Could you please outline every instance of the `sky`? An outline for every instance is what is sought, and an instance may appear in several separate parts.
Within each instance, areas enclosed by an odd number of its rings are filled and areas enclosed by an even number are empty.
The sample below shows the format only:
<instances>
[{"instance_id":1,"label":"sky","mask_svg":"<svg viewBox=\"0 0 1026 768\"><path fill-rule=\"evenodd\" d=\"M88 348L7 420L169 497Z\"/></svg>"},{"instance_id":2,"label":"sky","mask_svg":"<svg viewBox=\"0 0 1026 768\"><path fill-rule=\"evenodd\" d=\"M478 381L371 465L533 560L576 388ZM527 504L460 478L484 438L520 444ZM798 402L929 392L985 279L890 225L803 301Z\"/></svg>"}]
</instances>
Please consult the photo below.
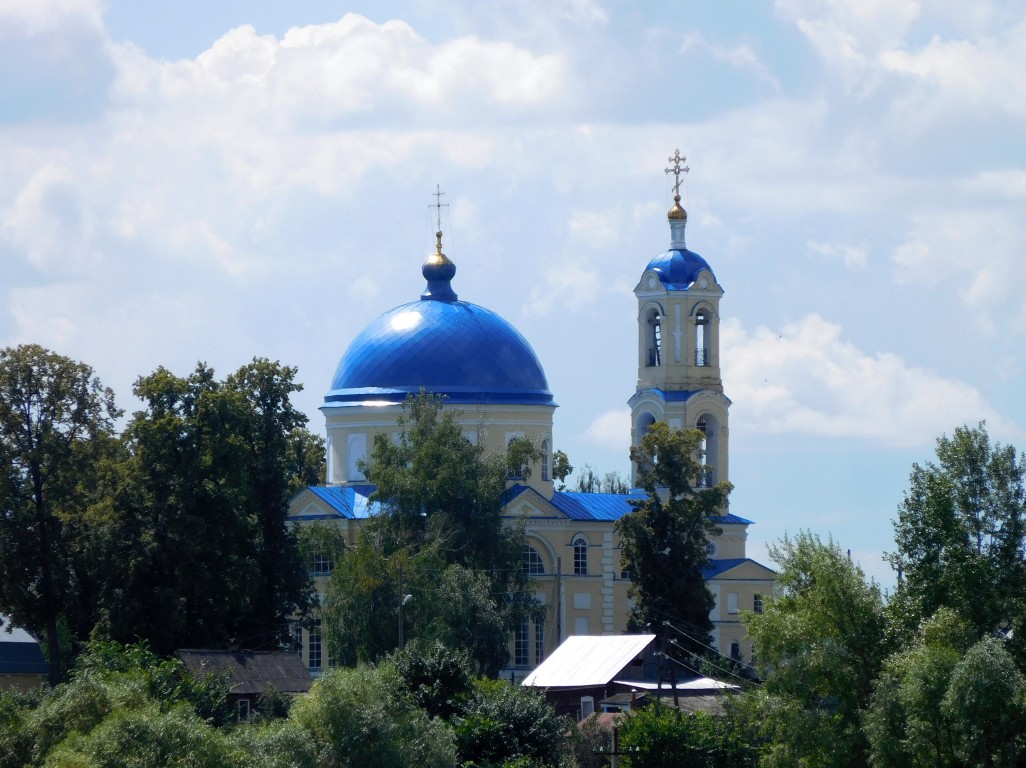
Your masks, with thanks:
<instances>
[{"instance_id":1,"label":"sky","mask_svg":"<svg viewBox=\"0 0 1026 768\"><path fill-rule=\"evenodd\" d=\"M34 342L91 365L129 414L140 407L131 384L160 366L185 376L202 360L223 377L257 356L296 366L304 389L295 402L323 434L319 404L350 341L373 318L423 291L420 265L434 244L433 192L441 185L446 252L457 265L454 290L510 320L536 349L557 402L553 442L576 466L628 473L629 399L636 385L636 283L649 260L669 246L667 159L678 147L691 168L683 188L688 246L708 260L722 286L721 360L730 409L732 512L751 519L749 555L767 562L767 545L801 529L832 538L885 587L894 583L883 553L893 548L893 524L913 463L931 460L937 436L984 421L993 440L1026 449L1026 300L1026 8L1014 0L826 0L630 2L626 0L375 0L371 2L0 0L0 347Z\"/></svg>"}]
</instances>

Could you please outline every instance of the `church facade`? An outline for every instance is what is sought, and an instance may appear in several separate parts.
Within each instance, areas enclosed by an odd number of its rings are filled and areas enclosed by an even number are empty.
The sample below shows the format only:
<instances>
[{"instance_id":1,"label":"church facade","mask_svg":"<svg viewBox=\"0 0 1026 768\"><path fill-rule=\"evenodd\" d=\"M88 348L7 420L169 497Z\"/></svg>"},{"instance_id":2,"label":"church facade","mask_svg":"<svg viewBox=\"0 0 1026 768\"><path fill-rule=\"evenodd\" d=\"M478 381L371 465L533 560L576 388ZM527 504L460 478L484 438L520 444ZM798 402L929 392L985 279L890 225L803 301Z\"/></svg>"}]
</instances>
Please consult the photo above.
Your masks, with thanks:
<instances>
[{"instance_id":1,"label":"church facade","mask_svg":"<svg viewBox=\"0 0 1026 768\"><path fill-rule=\"evenodd\" d=\"M424 389L444 398L445 407L458 410L465 436L494 454L505 450L512 439L524 437L539 449L539 460L523 478L510 479L503 516L524 525L527 539L523 562L538 599L546 608L544 620L522 624L511 641L510 665L513 676L527 674L570 635L611 635L625 632L630 606L630 574L622 569L616 523L643 494L593 494L555 491L551 469L555 403L541 364L528 342L515 328L492 311L459 299L452 285L456 267L442 251L442 231L438 231L436 249L421 269L428 284L419 299L383 313L355 338L341 360L321 410L325 416L327 448L327 485L304 489L292 501L289 521L332 520L344 529L352 542L362 522L375 513L369 499L373 489L360 471L377 434L395 435L404 399ZM634 292L638 302L638 379L630 400L632 445L637 445L653 423L661 420L676 428L700 430L706 475L699 484L728 481L730 402L722 390L719 348L719 304L724 293L707 261L685 247L686 212L680 204L681 155L671 158L676 181L673 207L669 210L670 248L649 261ZM704 574L716 601L712 614L714 647L720 654L750 662L751 648L740 623L740 610L761 610L762 596L772 593L774 572L745 556L749 520L726 512L716 522L722 533L709 541L709 563ZM303 657L314 674L327 662L317 627L303 630Z\"/></svg>"}]
</instances>

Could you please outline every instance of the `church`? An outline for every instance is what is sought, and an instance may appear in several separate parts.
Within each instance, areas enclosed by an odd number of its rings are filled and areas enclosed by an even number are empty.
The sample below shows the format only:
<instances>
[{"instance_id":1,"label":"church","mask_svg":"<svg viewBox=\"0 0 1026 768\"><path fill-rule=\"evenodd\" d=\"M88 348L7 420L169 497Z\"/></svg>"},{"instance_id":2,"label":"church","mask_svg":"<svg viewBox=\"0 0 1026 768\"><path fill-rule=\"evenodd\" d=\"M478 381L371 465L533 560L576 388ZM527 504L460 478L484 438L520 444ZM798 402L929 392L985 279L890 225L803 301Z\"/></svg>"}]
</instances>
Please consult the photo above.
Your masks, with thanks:
<instances>
[{"instance_id":1,"label":"church","mask_svg":"<svg viewBox=\"0 0 1026 768\"><path fill-rule=\"evenodd\" d=\"M427 285L419 298L383 313L355 337L340 360L321 409L326 421L327 485L304 488L291 502L290 523L329 519L344 529L352 542L362 521L374 513L370 499L373 489L360 470L377 433L395 434L404 399L425 389L444 398L446 407L457 409L465 436L490 452L502 452L513 439L524 437L540 449L538 461L524 477L510 479L503 516L524 525L527 539L523 562L546 614L543 621L525 622L511 640L510 674L524 677L570 635L607 635L624 633L630 608L630 574L622 569L616 521L632 511L631 500L645 497L641 491L619 494L556 491L552 474L554 400L540 360L518 330L494 312L459 298L454 285L456 266L443 252L442 232L438 229L435 250L421 267ZM652 424L661 420L676 428L701 430L706 484L729 480L729 400L723 392L719 343L720 302L724 292L707 260L685 247L686 212L679 202L683 158L677 151L667 172L675 174L674 202L667 215L671 239L668 250L647 261L634 292L637 298L637 386L630 398L632 445L638 445ZM746 663L753 651L740 623L740 610L762 611L762 596L772 593L774 571L746 557L747 530L752 521L727 512L715 521L722 532L710 541L706 581L716 601L712 613L714 647L720 653ZM313 675L326 661L317 624L303 631L302 654Z\"/></svg>"}]
</instances>

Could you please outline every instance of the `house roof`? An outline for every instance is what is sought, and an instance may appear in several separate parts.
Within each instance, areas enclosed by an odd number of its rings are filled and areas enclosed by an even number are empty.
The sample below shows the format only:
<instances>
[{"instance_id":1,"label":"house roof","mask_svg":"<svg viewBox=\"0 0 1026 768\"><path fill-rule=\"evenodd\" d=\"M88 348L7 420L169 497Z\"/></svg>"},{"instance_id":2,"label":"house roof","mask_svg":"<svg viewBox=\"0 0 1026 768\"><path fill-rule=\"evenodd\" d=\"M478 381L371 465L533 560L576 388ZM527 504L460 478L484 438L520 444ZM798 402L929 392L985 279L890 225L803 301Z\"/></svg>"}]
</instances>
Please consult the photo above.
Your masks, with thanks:
<instances>
[{"instance_id":1,"label":"house roof","mask_svg":"<svg viewBox=\"0 0 1026 768\"><path fill-rule=\"evenodd\" d=\"M309 486L308 490L317 496L342 517L349 519L365 519L373 515L375 511L369 499L375 487L369 484L360 485L354 484L345 486Z\"/></svg>"},{"instance_id":2,"label":"house roof","mask_svg":"<svg viewBox=\"0 0 1026 768\"><path fill-rule=\"evenodd\" d=\"M595 636L581 635L570 636L540 665L523 680L522 686L547 688L568 687L586 687L606 685L616 676L656 638L654 634L638 635Z\"/></svg>"},{"instance_id":3,"label":"house roof","mask_svg":"<svg viewBox=\"0 0 1026 768\"><path fill-rule=\"evenodd\" d=\"M11 624L8 616L0 615L0 674L46 674L49 668L42 653L40 645L28 632Z\"/></svg>"},{"instance_id":4,"label":"house roof","mask_svg":"<svg viewBox=\"0 0 1026 768\"><path fill-rule=\"evenodd\" d=\"M259 694L271 689L284 693L302 693L310 691L311 681L310 674L299 655L285 652L229 651L198 649L181 649L177 654L193 674L201 675L231 672L231 693L240 695Z\"/></svg>"},{"instance_id":5,"label":"house roof","mask_svg":"<svg viewBox=\"0 0 1026 768\"><path fill-rule=\"evenodd\" d=\"M723 682L707 677L700 677L678 683L674 687L671 683L665 682L661 683L653 681L615 680L617 684L647 691L664 691L671 693L675 687L678 692L715 691L728 690L738 690L739 686Z\"/></svg>"}]
</instances>

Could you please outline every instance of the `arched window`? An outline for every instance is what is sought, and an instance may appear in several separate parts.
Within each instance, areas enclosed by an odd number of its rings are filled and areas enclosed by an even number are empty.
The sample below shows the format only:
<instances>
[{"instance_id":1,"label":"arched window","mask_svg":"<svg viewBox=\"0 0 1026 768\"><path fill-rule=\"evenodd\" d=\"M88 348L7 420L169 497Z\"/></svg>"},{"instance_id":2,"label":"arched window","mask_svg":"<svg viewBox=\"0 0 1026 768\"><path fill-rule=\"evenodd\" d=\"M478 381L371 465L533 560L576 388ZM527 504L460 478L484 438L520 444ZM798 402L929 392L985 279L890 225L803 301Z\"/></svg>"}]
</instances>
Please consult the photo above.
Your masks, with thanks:
<instances>
[{"instance_id":1,"label":"arched window","mask_svg":"<svg viewBox=\"0 0 1026 768\"><path fill-rule=\"evenodd\" d=\"M700 443L698 461L704 468L697 478L697 488L711 488L717 481L718 437L718 421L710 414L703 414L697 420L696 427L702 434L702 439Z\"/></svg>"},{"instance_id":2,"label":"arched window","mask_svg":"<svg viewBox=\"0 0 1026 768\"><path fill-rule=\"evenodd\" d=\"M366 434L362 433L348 435L347 448L347 479L351 481L361 481L365 480L365 476L360 467L360 463L366 460L367 446Z\"/></svg>"},{"instance_id":3,"label":"arched window","mask_svg":"<svg viewBox=\"0 0 1026 768\"><path fill-rule=\"evenodd\" d=\"M545 575L544 561L536 549L529 545L525 544L522 551L522 565L524 573L528 575Z\"/></svg>"},{"instance_id":4,"label":"arched window","mask_svg":"<svg viewBox=\"0 0 1026 768\"><path fill-rule=\"evenodd\" d=\"M551 479L550 472L549 440L546 438L541 441L540 447L541 479L544 483Z\"/></svg>"},{"instance_id":5,"label":"arched window","mask_svg":"<svg viewBox=\"0 0 1026 768\"><path fill-rule=\"evenodd\" d=\"M707 310L702 309L695 316L695 365L702 367L711 365L711 351L709 347L709 333L708 328L710 320Z\"/></svg>"},{"instance_id":6,"label":"arched window","mask_svg":"<svg viewBox=\"0 0 1026 768\"><path fill-rule=\"evenodd\" d=\"M657 367L661 365L662 351L662 341L661 318L658 309L651 309L646 316L646 363L647 367Z\"/></svg>"},{"instance_id":7,"label":"arched window","mask_svg":"<svg viewBox=\"0 0 1026 768\"><path fill-rule=\"evenodd\" d=\"M574 537L572 541L574 564L574 575L588 575L588 541L584 536L579 535Z\"/></svg>"},{"instance_id":8,"label":"arched window","mask_svg":"<svg viewBox=\"0 0 1026 768\"><path fill-rule=\"evenodd\" d=\"M525 465L521 464L515 466L511 464L508 471L508 480L520 480L526 477ZM524 437L522 433L508 433L506 437L506 441L507 453L511 450L516 441Z\"/></svg>"}]
</instances>

